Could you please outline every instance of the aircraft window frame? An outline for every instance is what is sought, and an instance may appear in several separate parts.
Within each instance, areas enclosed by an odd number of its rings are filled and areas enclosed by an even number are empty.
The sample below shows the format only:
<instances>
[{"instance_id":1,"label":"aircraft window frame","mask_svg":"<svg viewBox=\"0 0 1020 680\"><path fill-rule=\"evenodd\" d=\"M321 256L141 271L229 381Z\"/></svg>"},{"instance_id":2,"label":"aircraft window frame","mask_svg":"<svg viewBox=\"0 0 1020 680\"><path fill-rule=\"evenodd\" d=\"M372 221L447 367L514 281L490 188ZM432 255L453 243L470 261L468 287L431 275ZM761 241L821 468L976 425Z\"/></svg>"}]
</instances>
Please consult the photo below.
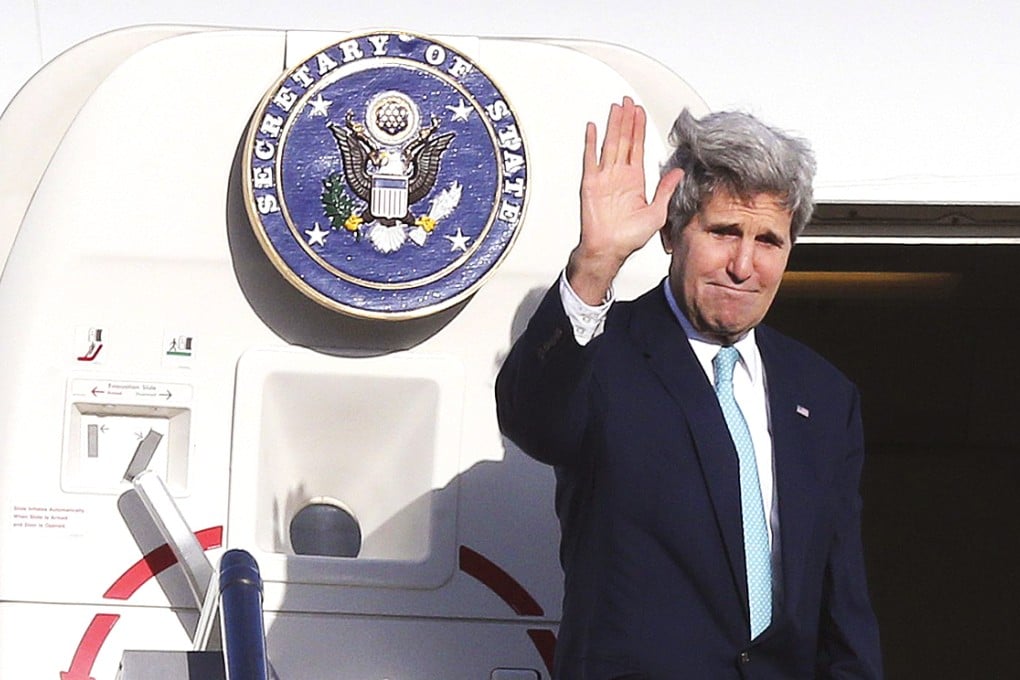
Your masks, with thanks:
<instances>
[{"instance_id":1,"label":"aircraft window frame","mask_svg":"<svg viewBox=\"0 0 1020 680\"><path fill-rule=\"evenodd\" d=\"M991 203L985 204L877 203L829 203L819 202L812 220L798 240L798 244L836 244L840 243L871 244L891 243L906 244L1020 244L1020 204Z\"/></svg>"}]
</instances>

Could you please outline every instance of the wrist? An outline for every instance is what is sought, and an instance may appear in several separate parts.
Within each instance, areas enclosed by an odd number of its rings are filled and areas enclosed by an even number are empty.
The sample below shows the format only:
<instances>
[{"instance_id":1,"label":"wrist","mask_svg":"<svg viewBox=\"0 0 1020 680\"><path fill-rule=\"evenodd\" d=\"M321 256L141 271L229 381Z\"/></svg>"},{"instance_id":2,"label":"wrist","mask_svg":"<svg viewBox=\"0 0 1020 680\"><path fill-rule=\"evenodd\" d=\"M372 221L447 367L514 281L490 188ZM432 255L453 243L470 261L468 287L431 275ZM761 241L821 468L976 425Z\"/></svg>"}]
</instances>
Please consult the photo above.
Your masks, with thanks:
<instances>
[{"instance_id":1,"label":"wrist","mask_svg":"<svg viewBox=\"0 0 1020 680\"><path fill-rule=\"evenodd\" d=\"M576 295L585 303L592 306L599 306L606 301L613 282L622 264L616 258L587 252L580 244L571 252L566 269L567 280Z\"/></svg>"}]
</instances>

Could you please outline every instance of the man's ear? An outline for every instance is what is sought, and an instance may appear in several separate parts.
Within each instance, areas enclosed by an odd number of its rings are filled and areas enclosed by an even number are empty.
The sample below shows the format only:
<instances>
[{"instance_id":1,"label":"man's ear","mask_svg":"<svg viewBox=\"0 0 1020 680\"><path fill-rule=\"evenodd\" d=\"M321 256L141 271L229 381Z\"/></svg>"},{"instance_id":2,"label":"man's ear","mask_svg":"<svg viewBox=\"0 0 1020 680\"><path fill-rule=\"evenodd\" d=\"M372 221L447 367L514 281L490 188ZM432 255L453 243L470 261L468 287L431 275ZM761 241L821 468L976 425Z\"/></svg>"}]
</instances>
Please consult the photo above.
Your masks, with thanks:
<instances>
[{"instance_id":1,"label":"man's ear","mask_svg":"<svg viewBox=\"0 0 1020 680\"><path fill-rule=\"evenodd\" d=\"M672 230L668 221L667 223L660 228L659 233L661 243L666 254L672 254L673 248Z\"/></svg>"}]
</instances>

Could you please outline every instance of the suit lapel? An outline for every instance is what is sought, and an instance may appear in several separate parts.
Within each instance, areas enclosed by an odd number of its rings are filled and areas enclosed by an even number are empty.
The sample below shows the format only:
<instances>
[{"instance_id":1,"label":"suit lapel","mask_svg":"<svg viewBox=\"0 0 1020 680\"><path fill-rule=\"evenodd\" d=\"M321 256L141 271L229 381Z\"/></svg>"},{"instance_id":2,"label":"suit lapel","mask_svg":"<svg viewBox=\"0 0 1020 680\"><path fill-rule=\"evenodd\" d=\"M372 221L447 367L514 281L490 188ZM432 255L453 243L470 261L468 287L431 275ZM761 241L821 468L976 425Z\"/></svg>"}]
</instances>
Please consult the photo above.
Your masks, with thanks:
<instances>
[{"instance_id":1,"label":"suit lapel","mask_svg":"<svg viewBox=\"0 0 1020 680\"><path fill-rule=\"evenodd\" d=\"M712 387L698 362L682 330L669 310L661 286L637 300L631 325L633 336L643 351L649 365L683 413L692 434L695 450L713 508L714 516L728 559L732 580L742 606L747 608L747 591L742 529L737 456ZM775 488L779 509L784 611L793 612L799 597L807 549L819 503L820 475L810 436L810 419L798 412L798 407L811 408L813 395L806 393L797 378L798 372L772 330L761 325L756 331L756 338L762 357L767 384L775 473Z\"/></svg>"},{"instance_id":2,"label":"suit lapel","mask_svg":"<svg viewBox=\"0 0 1020 680\"><path fill-rule=\"evenodd\" d=\"M804 409L811 410L811 398L819 396L806 394L796 379L796 367L788 365L788 359L776 344L775 337L770 329L759 326L756 337L763 360L767 384L773 444L775 475L775 487L778 498L784 597L784 608L788 613L793 611L799 595L808 544L820 500L818 461L814 455L809 435L810 419L803 414Z\"/></svg>"},{"instance_id":3,"label":"suit lapel","mask_svg":"<svg viewBox=\"0 0 1020 680\"><path fill-rule=\"evenodd\" d=\"M684 415L693 437L694 447L712 504L715 521L727 554L733 583L743 607L747 608L747 590L739 491L739 478L737 456L714 391L696 358L682 329L670 310L660 285L637 301L631 327L636 341L642 349L651 369L658 377ZM666 431L665 436L676 436L674 431Z\"/></svg>"}]
</instances>

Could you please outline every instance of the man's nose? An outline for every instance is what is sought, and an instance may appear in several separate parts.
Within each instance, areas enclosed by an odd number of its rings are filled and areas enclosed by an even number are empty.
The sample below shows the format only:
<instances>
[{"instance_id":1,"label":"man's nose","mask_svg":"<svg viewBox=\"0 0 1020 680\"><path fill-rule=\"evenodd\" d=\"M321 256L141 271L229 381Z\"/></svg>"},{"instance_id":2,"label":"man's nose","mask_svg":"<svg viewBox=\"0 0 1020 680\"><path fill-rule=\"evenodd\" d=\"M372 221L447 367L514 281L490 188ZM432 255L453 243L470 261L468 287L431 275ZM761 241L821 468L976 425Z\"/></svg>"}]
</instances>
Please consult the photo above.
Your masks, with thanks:
<instances>
[{"instance_id":1,"label":"man's nose","mask_svg":"<svg viewBox=\"0 0 1020 680\"><path fill-rule=\"evenodd\" d=\"M742 282L750 278L753 272L754 264L754 240L744 238L734 245L727 268L728 275L736 282Z\"/></svg>"}]
</instances>

